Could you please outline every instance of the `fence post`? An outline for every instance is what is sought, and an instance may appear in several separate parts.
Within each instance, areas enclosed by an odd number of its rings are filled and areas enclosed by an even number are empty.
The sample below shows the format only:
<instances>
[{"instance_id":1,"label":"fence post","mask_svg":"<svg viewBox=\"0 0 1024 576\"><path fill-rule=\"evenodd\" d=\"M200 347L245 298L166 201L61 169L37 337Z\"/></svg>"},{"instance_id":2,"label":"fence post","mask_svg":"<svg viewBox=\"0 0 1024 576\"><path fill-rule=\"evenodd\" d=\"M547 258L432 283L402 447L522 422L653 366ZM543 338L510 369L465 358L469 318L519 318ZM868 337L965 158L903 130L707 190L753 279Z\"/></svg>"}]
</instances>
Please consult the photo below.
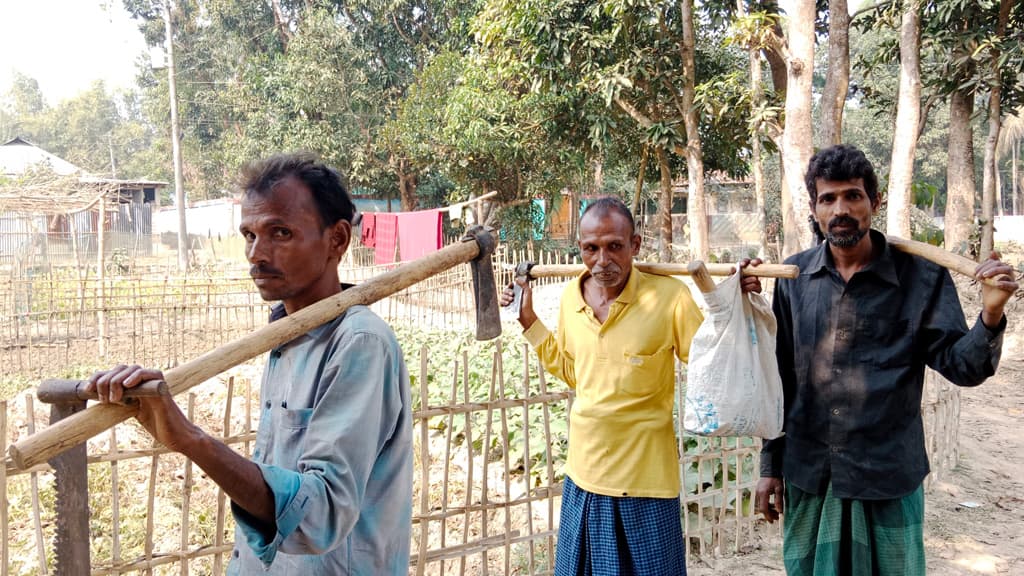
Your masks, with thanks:
<instances>
[{"instance_id":1,"label":"fence post","mask_svg":"<svg viewBox=\"0 0 1024 576\"><path fill-rule=\"evenodd\" d=\"M91 569L87 469L87 445L83 443L48 461L55 473L56 507L55 573L64 576L88 576ZM50 425L86 408L86 401L73 401L64 403L55 403L51 405Z\"/></svg>"}]
</instances>

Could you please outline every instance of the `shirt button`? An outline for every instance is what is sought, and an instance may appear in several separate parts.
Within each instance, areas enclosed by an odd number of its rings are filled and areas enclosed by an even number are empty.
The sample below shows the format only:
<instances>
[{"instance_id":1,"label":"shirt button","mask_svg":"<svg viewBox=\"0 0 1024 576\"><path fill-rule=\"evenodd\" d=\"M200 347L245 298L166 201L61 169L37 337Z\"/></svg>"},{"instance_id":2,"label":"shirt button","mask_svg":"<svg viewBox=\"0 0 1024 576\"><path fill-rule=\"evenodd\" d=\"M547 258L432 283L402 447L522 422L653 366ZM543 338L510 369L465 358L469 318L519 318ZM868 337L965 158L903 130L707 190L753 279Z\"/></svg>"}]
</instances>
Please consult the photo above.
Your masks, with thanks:
<instances>
[{"instance_id":1,"label":"shirt button","mask_svg":"<svg viewBox=\"0 0 1024 576\"><path fill-rule=\"evenodd\" d=\"M832 414L837 416L840 414L840 410L838 408L834 408L832 411Z\"/></svg>"},{"instance_id":2,"label":"shirt button","mask_svg":"<svg viewBox=\"0 0 1024 576\"><path fill-rule=\"evenodd\" d=\"M266 401L265 403L265 407L266 409L270 409L271 407L271 403L270 401Z\"/></svg>"},{"instance_id":3,"label":"shirt button","mask_svg":"<svg viewBox=\"0 0 1024 576\"><path fill-rule=\"evenodd\" d=\"M844 330L839 330L837 333L837 339L841 340L845 340L848 333Z\"/></svg>"},{"instance_id":4,"label":"shirt button","mask_svg":"<svg viewBox=\"0 0 1024 576\"><path fill-rule=\"evenodd\" d=\"M837 377L842 375L842 370L838 368L837 368L833 370L835 376L837 376Z\"/></svg>"},{"instance_id":5,"label":"shirt button","mask_svg":"<svg viewBox=\"0 0 1024 576\"><path fill-rule=\"evenodd\" d=\"M841 448L837 446L832 446L831 448L831 452L834 453L839 453L841 450Z\"/></svg>"}]
</instances>

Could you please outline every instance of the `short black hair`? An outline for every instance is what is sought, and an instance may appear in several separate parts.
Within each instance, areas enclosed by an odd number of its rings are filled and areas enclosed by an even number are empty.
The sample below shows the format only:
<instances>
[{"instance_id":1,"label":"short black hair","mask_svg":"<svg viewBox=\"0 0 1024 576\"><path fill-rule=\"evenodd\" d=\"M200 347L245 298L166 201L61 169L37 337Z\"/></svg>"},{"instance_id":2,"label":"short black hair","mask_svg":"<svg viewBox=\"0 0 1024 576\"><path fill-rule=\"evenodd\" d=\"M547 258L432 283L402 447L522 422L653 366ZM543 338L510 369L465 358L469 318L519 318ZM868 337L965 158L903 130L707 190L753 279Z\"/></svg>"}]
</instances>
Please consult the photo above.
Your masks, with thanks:
<instances>
[{"instance_id":1,"label":"short black hair","mask_svg":"<svg viewBox=\"0 0 1024 576\"><path fill-rule=\"evenodd\" d=\"M276 154L248 164L242 168L240 187L246 194L252 193L266 195L285 179L293 177L305 184L311 192L320 214L322 230L332 226L340 220L352 222L356 212L354 204L346 189L338 172L320 161L314 154L306 152Z\"/></svg>"},{"instance_id":2,"label":"short black hair","mask_svg":"<svg viewBox=\"0 0 1024 576\"><path fill-rule=\"evenodd\" d=\"M605 196L589 202L580 217L581 221L588 213L593 212L599 216L612 212L617 212L626 218L629 222L631 235L635 233L635 223L634 218L628 207L619 198L610 196Z\"/></svg>"},{"instance_id":3,"label":"short black hair","mask_svg":"<svg viewBox=\"0 0 1024 576\"><path fill-rule=\"evenodd\" d=\"M878 181L873 167L862 151L851 145L838 144L821 150L811 157L805 177L805 183L812 203L816 202L817 194L816 180L820 178L829 181L847 181L859 178L863 180L865 191L873 204L878 198Z\"/></svg>"}]
</instances>

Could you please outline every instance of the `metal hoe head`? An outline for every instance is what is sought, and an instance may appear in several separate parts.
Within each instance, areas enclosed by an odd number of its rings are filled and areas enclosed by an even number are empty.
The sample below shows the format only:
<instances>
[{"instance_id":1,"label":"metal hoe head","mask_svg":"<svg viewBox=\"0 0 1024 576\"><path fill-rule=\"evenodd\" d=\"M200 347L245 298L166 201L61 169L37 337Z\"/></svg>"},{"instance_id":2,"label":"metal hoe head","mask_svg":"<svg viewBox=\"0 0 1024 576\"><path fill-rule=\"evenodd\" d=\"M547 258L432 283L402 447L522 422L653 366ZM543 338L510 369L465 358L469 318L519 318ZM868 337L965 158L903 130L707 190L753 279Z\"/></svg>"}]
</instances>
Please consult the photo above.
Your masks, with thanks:
<instances>
[{"instance_id":1,"label":"metal hoe head","mask_svg":"<svg viewBox=\"0 0 1024 576\"><path fill-rule=\"evenodd\" d=\"M501 323L497 289L492 263L492 256L497 243L492 229L482 226L475 226L469 230L463 240L473 240L479 245L479 255L470 262L472 273L476 320L476 339L481 341L495 338L501 334Z\"/></svg>"}]
</instances>

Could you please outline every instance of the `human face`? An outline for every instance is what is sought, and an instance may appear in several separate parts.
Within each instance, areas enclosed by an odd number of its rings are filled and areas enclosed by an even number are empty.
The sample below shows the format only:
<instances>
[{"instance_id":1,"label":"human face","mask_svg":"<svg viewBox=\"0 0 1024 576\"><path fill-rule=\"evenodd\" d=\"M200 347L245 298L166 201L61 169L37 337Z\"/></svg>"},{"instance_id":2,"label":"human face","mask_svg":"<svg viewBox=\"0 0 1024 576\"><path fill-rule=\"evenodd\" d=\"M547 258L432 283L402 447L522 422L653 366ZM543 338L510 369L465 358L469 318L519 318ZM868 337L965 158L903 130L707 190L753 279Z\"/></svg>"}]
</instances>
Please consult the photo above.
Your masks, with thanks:
<instances>
[{"instance_id":1,"label":"human face","mask_svg":"<svg viewBox=\"0 0 1024 576\"><path fill-rule=\"evenodd\" d=\"M288 177L275 186L269 193L261 194L247 191L242 202L240 231L245 239L246 256L251 266L250 273L263 300L282 300L287 312L291 313L340 291L337 266L348 245L350 234L350 223L342 221L324 229L312 193L304 183L293 177Z\"/></svg>"},{"instance_id":2,"label":"human face","mask_svg":"<svg viewBox=\"0 0 1024 576\"><path fill-rule=\"evenodd\" d=\"M879 201L870 199L864 187L863 179L857 178L846 181L833 181L820 178L816 180L817 198L811 202L811 209L818 224L830 245L839 248L852 248L862 241L869 232L871 224L871 217L878 209Z\"/></svg>"},{"instance_id":3,"label":"human face","mask_svg":"<svg viewBox=\"0 0 1024 576\"><path fill-rule=\"evenodd\" d=\"M603 213L588 212L580 222L580 238L579 245L584 263L597 285L605 289L620 290L625 286L632 266L632 259L638 253L640 245L640 236L632 233L626 217L613 210Z\"/></svg>"}]
</instances>

